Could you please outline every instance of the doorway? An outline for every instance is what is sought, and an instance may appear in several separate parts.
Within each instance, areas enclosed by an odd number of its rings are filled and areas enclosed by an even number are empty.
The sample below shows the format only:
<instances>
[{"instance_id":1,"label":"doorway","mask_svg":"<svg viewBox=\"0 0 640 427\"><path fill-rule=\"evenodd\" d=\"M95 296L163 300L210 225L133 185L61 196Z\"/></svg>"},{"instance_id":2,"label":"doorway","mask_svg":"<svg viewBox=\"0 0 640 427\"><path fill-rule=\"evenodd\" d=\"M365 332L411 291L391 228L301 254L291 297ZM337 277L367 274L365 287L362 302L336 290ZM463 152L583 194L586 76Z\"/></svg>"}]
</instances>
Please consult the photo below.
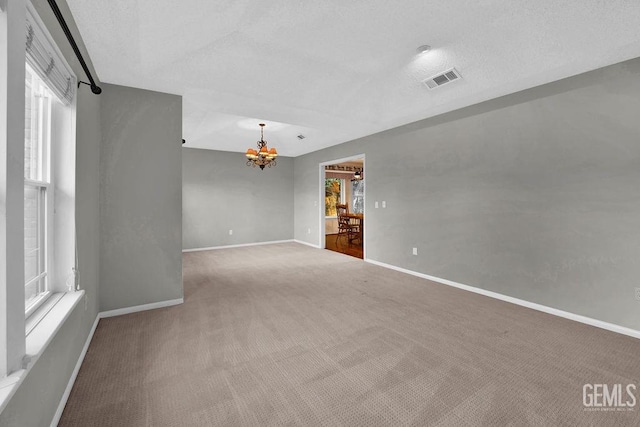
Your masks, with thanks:
<instances>
[{"instance_id":1,"label":"doorway","mask_svg":"<svg viewBox=\"0 0 640 427\"><path fill-rule=\"evenodd\" d=\"M320 243L322 248L342 253L359 258L364 260L366 243L365 200L366 194L365 179L365 155L357 155L351 157L320 163Z\"/></svg>"}]
</instances>

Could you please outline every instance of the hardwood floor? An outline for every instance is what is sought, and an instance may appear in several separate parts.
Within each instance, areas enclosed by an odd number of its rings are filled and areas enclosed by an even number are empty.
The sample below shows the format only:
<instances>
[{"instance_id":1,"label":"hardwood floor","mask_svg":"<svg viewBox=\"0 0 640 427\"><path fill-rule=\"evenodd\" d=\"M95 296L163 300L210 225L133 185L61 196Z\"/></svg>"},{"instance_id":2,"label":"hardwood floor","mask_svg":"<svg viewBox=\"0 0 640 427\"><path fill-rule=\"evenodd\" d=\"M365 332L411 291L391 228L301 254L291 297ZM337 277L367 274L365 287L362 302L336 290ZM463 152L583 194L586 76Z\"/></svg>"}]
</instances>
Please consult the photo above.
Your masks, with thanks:
<instances>
[{"instance_id":1,"label":"hardwood floor","mask_svg":"<svg viewBox=\"0 0 640 427\"><path fill-rule=\"evenodd\" d=\"M327 234L325 237L325 248L332 251L338 252L358 258L363 259L363 249L362 242L354 242L350 244L345 236L341 236L338 240L337 238L337 234Z\"/></svg>"}]
</instances>

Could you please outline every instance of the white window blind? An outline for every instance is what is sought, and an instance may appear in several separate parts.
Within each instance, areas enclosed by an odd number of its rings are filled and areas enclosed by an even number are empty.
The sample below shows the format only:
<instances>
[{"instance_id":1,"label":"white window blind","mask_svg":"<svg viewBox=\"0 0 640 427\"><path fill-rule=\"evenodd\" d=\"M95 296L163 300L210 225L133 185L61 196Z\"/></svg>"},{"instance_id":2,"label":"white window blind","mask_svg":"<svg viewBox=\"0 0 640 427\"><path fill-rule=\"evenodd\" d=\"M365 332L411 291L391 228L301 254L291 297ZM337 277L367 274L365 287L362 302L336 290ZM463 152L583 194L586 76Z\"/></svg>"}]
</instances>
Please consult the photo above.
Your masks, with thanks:
<instances>
[{"instance_id":1,"label":"white window blind","mask_svg":"<svg viewBox=\"0 0 640 427\"><path fill-rule=\"evenodd\" d=\"M52 44L36 18L31 13L27 13L26 26L26 57L29 64L61 102L68 106L72 101L75 95L75 78L70 72Z\"/></svg>"}]
</instances>

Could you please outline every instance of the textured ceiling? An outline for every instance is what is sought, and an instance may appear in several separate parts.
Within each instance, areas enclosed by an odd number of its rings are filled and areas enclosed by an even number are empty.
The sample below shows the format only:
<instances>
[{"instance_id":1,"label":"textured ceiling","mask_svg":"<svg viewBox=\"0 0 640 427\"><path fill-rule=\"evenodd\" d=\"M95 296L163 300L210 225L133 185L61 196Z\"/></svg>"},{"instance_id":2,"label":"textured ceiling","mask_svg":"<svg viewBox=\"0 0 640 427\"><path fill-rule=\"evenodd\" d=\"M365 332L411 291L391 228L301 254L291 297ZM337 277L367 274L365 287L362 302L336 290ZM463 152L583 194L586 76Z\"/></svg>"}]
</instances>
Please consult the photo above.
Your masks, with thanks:
<instances>
[{"instance_id":1,"label":"textured ceiling","mask_svg":"<svg viewBox=\"0 0 640 427\"><path fill-rule=\"evenodd\" d=\"M184 95L184 136L189 147L244 151L259 139L258 123L266 121L265 139L283 155L295 156L486 100L635 57L640 56L640 2L636 0L450 0L446 2L370 0L305 2L297 0L109 0L67 0L101 81ZM463 80L432 90L427 89L420 81L453 66L463 75ZM416 56L416 46L430 44L433 51ZM304 141L295 137L302 132Z\"/></svg>"}]
</instances>

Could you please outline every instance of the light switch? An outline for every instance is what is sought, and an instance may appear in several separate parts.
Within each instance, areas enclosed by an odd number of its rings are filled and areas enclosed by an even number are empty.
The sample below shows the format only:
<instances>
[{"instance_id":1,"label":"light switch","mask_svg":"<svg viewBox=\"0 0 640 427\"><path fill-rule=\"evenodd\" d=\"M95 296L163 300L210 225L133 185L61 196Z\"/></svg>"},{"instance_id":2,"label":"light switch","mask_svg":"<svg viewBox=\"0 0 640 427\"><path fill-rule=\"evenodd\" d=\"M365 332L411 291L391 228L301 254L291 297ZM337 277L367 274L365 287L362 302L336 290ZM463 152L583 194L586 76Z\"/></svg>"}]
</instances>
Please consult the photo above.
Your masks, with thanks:
<instances>
[{"instance_id":1,"label":"light switch","mask_svg":"<svg viewBox=\"0 0 640 427\"><path fill-rule=\"evenodd\" d=\"M377 200L376 202L375 200L374 206L377 210L379 208L379 204Z\"/></svg>"},{"instance_id":2,"label":"light switch","mask_svg":"<svg viewBox=\"0 0 640 427\"><path fill-rule=\"evenodd\" d=\"M413 255L418 255L418 248L414 247L413 250Z\"/></svg>"},{"instance_id":3,"label":"light switch","mask_svg":"<svg viewBox=\"0 0 640 427\"><path fill-rule=\"evenodd\" d=\"M386 201L382 201L382 208L386 208Z\"/></svg>"}]
</instances>

